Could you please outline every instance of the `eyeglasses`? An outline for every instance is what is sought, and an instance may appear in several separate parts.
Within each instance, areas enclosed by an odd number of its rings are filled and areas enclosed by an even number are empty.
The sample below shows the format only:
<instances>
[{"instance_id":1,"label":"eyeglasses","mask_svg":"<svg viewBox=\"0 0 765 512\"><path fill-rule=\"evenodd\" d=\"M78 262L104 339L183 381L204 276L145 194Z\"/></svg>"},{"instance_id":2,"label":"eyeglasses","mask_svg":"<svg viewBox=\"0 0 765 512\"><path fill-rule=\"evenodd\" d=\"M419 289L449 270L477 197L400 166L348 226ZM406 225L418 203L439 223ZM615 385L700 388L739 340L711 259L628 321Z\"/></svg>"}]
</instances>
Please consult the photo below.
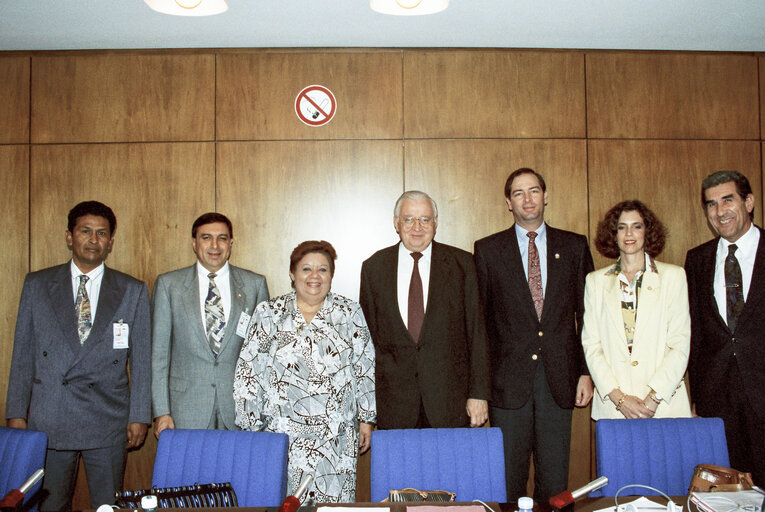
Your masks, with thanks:
<instances>
[{"instance_id":1,"label":"eyeglasses","mask_svg":"<svg viewBox=\"0 0 765 512\"><path fill-rule=\"evenodd\" d=\"M415 222L419 222L422 227L428 227L433 224L433 218L427 216L417 217L408 216L400 218L400 219L406 227L410 228L414 226Z\"/></svg>"}]
</instances>

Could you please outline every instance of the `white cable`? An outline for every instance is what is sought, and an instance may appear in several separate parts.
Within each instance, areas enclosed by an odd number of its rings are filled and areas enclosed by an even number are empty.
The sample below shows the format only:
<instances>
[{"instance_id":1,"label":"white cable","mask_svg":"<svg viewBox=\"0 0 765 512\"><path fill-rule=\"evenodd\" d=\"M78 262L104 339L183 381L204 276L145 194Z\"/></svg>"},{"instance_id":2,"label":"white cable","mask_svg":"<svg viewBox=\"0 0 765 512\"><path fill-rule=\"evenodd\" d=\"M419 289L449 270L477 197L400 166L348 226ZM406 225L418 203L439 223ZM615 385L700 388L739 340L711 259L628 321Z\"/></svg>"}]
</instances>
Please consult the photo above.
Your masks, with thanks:
<instances>
[{"instance_id":1,"label":"white cable","mask_svg":"<svg viewBox=\"0 0 765 512\"><path fill-rule=\"evenodd\" d=\"M614 496L615 510L618 509L619 504L618 501L618 496L624 489L636 487L648 489L658 493L667 499L668 503L667 505L672 504L673 508L678 506L674 503L669 496L660 490L650 486L641 484L630 484L623 486L617 490Z\"/></svg>"},{"instance_id":2,"label":"white cable","mask_svg":"<svg viewBox=\"0 0 765 512\"><path fill-rule=\"evenodd\" d=\"M493 512L499 512L497 511L496 511L483 501L478 499L475 499L471 501L475 503L476 502L481 504L489 510Z\"/></svg>"}]
</instances>

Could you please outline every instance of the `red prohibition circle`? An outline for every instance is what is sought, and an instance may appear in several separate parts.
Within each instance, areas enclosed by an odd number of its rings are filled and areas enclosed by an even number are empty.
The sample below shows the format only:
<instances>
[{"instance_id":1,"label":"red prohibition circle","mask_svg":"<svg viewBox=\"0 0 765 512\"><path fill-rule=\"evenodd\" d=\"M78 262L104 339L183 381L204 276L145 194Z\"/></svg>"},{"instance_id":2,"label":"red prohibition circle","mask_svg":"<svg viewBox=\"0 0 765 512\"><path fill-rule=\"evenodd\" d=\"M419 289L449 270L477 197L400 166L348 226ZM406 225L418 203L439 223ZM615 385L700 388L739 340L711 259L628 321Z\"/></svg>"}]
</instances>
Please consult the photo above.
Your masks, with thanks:
<instances>
[{"instance_id":1,"label":"red prohibition circle","mask_svg":"<svg viewBox=\"0 0 765 512\"><path fill-rule=\"evenodd\" d=\"M324 125L330 122L333 118L336 112L337 104L334 94L326 87L319 85L310 85L301 90L296 97L294 106L296 114L301 121L307 125L316 127ZM319 91L326 94L330 101L330 108L328 112L314 101L308 94L313 91ZM307 101L315 110L314 118L307 117L301 110L300 106L303 101ZM323 116L323 119L316 119L317 116Z\"/></svg>"}]
</instances>

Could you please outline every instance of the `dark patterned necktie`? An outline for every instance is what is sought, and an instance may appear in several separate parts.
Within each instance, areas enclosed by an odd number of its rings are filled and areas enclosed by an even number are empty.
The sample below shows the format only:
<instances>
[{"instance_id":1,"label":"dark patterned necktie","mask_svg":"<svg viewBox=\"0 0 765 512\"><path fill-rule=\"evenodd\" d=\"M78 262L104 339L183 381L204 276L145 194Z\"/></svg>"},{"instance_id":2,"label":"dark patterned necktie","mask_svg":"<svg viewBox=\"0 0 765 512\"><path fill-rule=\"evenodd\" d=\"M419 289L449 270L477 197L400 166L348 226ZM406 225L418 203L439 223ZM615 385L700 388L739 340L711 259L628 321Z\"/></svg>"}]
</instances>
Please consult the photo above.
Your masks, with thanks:
<instances>
[{"instance_id":1,"label":"dark patterned necktie","mask_svg":"<svg viewBox=\"0 0 765 512\"><path fill-rule=\"evenodd\" d=\"M738 248L735 244L731 244L724 265L725 284L726 294L726 303L727 323L730 331L734 333L737 320L745 304L743 293L742 275L740 266L738 261L734 254Z\"/></svg>"},{"instance_id":2,"label":"dark patterned necktie","mask_svg":"<svg viewBox=\"0 0 765 512\"><path fill-rule=\"evenodd\" d=\"M424 308L423 287L421 278L418 267L418 261L424 255L419 252L410 253L414 260L413 270L410 282L408 301L408 329L416 344L419 338L424 318Z\"/></svg>"},{"instance_id":3,"label":"dark patterned necktie","mask_svg":"<svg viewBox=\"0 0 765 512\"><path fill-rule=\"evenodd\" d=\"M75 304L75 310L77 317L78 334L81 345L86 340L92 327L91 312L91 306L85 285L89 278L87 275L79 275L80 280L77 292Z\"/></svg>"},{"instance_id":4,"label":"dark patterned necktie","mask_svg":"<svg viewBox=\"0 0 765 512\"><path fill-rule=\"evenodd\" d=\"M539 253L535 244L536 232L531 231L526 234L529 238L528 255L528 281L529 287L534 304L538 319L541 319L543 309L544 299Z\"/></svg>"},{"instance_id":5,"label":"dark patterned necktie","mask_svg":"<svg viewBox=\"0 0 765 512\"><path fill-rule=\"evenodd\" d=\"M222 339L224 333L225 319L220 291L214 281L216 273L208 273L209 283L208 294L205 301L205 319L206 331L210 347L213 353L217 356L220 352Z\"/></svg>"}]
</instances>

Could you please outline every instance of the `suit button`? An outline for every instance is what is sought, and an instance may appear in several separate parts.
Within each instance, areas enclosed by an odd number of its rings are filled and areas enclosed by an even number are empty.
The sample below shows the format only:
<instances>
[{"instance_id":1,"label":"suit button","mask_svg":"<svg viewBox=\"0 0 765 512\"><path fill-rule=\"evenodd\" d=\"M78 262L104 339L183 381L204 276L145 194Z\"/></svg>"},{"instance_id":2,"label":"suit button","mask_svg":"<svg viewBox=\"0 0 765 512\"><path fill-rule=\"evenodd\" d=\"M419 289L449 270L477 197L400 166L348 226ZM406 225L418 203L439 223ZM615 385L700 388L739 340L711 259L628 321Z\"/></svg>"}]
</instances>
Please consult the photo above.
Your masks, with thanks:
<instances>
[{"instance_id":1,"label":"suit button","mask_svg":"<svg viewBox=\"0 0 765 512\"><path fill-rule=\"evenodd\" d=\"M217 386L215 385L217 384L213 383L210 385L214 388Z\"/></svg>"},{"instance_id":2,"label":"suit button","mask_svg":"<svg viewBox=\"0 0 765 512\"><path fill-rule=\"evenodd\" d=\"M732 341L733 343L737 343L739 341L734 337L733 336Z\"/></svg>"},{"instance_id":3,"label":"suit button","mask_svg":"<svg viewBox=\"0 0 765 512\"><path fill-rule=\"evenodd\" d=\"M67 380L63 380L62 383L63 386L67 386L68 385L68 381Z\"/></svg>"},{"instance_id":4,"label":"suit button","mask_svg":"<svg viewBox=\"0 0 765 512\"><path fill-rule=\"evenodd\" d=\"M115 365L119 364L119 360L114 360L113 363Z\"/></svg>"},{"instance_id":5,"label":"suit button","mask_svg":"<svg viewBox=\"0 0 765 512\"><path fill-rule=\"evenodd\" d=\"M417 345L416 346L416 351L418 351L419 352L421 348L419 344Z\"/></svg>"},{"instance_id":6,"label":"suit button","mask_svg":"<svg viewBox=\"0 0 765 512\"><path fill-rule=\"evenodd\" d=\"M215 367L219 366L219 362L216 360L214 363L214 365Z\"/></svg>"},{"instance_id":7,"label":"suit button","mask_svg":"<svg viewBox=\"0 0 765 512\"><path fill-rule=\"evenodd\" d=\"M538 359L538 355L537 354L533 354L532 356L532 360L536 361Z\"/></svg>"},{"instance_id":8,"label":"suit button","mask_svg":"<svg viewBox=\"0 0 765 512\"><path fill-rule=\"evenodd\" d=\"M633 361L632 364L632 366L638 366L639 362L637 361Z\"/></svg>"},{"instance_id":9,"label":"suit button","mask_svg":"<svg viewBox=\"0 0 765 512\"><path fill-rule=\"evenodd\" d=\"M87 386L91 389L93 389L94 388L94 384L92 383L91 383Z\"/></svg>"},{"instance_id":10,"label":"suit button","mask_svg":"<svg viewBox=\"0 0 765 512\"><path fill-rule=\"evenodd\" d=\"M543 335L543 331L539 331L538 333L538 337L542 337Z\"/></svg>"},{"instance_id":11,"label":"suit button","mask_svg":"<svg viewBox=\"0 0 765 512\"><path fill-rule=\"evenodd\" d=\"M47 357L47 351L43 351L43 357Z\"/></svg>"}]
</instances>

